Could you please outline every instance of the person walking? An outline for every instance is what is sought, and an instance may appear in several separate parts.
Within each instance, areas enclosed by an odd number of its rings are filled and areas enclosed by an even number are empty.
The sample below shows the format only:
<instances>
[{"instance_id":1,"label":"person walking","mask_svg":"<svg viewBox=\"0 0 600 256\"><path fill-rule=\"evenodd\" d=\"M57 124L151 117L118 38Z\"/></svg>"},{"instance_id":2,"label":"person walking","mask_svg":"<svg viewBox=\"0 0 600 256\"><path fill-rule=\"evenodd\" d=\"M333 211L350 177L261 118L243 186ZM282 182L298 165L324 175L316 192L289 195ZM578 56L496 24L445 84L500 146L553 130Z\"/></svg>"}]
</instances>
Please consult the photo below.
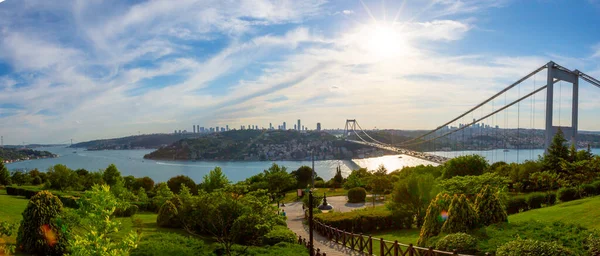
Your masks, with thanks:
<instances>
[{"instance_id":1,"label":"person walking","mask_svg":"<svg viewBox=\"0 0 600 256\"><path fill-rule=\"evenodd\" d=\"M281 212L282 216L286 217L286 213L285 210L282 210L282 214Z\"/></svg>"}]
</instances>

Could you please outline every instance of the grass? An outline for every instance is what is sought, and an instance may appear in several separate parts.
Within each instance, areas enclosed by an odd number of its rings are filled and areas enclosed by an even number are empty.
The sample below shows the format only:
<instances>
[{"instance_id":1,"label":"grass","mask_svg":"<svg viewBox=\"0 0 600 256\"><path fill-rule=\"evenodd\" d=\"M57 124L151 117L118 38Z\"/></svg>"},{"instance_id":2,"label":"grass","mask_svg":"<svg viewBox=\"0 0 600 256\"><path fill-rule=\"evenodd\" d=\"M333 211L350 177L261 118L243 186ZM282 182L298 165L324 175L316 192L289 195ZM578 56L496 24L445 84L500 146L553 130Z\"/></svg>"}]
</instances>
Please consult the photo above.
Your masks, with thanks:
<instances>
[{"instance_id":1,"label":"grass","mask_svg":"<svg viewBox=\"0 0 600 256\"><path fill-rule=\"evenodd\" d=\"M343 188L332 189L328 188L316 188L313 190L313 194L321 196L325 193L328 197L333 196L347 196L347 192L349 191ZM297 197L297 190L294 190L286 192L283 202L286 203L298 201L301 199ZM386 196L386 199L392 197L390 196ZM370 195L369 191L366 195Z\"/></svg>"},{"instance_id":2,"label":"grass","mask_svg":"<svg viewBox=\"0 0 600 256\"><path fill-rule=\"evenodd\" d=\"M380 238L390 241L398 241L398 243L407 244L411 244L416 245L417 241L419 237L420 229L406 229L404 230L397 230L381 232L376 233L371 235L373 239L373 255L379 255L380 251ZM388 246L390 245L388 242Z\"/></svg>"},{"instance_id":3,"label":"grass","mask_svg":"<svg viewBox=\"0 0 600 256\"><path fill-rule=\"evenodd\" d=\"M581 225L589 229L595 229L600 230L600 223L597 221L593 221L600 219L600 200L600 196L594 196L596 197L591 197L558 204L553 206L528 211L512 215L509 215L509 222L519 222L538 221L551 223L557 221L572 224Z\"/></svg>"},{"instance_id":4,"label":"grass","mask_svg":"<svg viewBox=\"0 0 600 256\"><path fill-rule=\"evenodd\" d=\"M20 222L22 218L22 213L26 207L29 200L21 196L15 196L7 195L5 190L0 190L0 221ZM4 242L0 241L0 245L4 243L7 244L12 244L16 243L17 232L15 231L12 236L7 238L2 238L5 240Z\"/></svg>"}]
</instances>

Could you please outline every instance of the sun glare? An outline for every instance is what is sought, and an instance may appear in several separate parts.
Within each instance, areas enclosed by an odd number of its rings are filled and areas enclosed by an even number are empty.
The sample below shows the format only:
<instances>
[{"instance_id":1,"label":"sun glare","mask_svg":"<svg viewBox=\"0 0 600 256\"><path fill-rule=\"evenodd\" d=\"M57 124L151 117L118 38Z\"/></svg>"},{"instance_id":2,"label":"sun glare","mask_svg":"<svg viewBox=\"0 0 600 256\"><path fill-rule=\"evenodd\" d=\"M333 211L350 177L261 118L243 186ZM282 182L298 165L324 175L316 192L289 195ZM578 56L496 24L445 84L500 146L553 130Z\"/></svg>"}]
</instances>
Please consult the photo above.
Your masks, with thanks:
<instances>
[{"instance_id":1,"label":"sun glare","mask_svg":"<svg viewBox=\"0 0 600 256\"><path fill-rule=\"evenodd\" d=\"M402 53L404 49L404 44L403 39L400 34L394 27L386 25L375 25L365 27L362 34L364 34L363 43L367 51L372 54L376 57L380 58L391 57L395 57Z\"/></svg>"}]
</instances>

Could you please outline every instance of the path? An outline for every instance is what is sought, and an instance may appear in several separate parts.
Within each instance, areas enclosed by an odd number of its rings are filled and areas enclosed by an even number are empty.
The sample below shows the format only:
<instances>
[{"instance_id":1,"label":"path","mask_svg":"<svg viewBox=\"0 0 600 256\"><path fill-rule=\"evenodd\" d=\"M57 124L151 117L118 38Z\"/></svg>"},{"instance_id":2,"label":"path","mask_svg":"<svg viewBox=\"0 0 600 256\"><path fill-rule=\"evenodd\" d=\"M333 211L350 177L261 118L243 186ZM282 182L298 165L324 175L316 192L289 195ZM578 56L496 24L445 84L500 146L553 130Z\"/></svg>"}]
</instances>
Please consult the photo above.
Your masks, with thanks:
<instances>
[{"instance_id":1,"label":"path","mask_svg":"<svg viewBox=\"0 0 600 256\"><path fill-rule=\"evenodd\" d=\"M289 203L282 209L285 209L287 218L287 224L290 229L298 235L308 240L309 238L308 226L303 224L304 214L302 208L302 202L292 202L294 203ZM328 256L355 255L367 255L362 253L349 249L339 244L330 241L313 230L314 244L314 248L319 249ZM337 196L335 197L327 197L328 203L334 206L334 210L340 212L345 212L364 207L371 204L360 203L356 204L346 203L346 196Z\"/></svg>"}]
</instances>

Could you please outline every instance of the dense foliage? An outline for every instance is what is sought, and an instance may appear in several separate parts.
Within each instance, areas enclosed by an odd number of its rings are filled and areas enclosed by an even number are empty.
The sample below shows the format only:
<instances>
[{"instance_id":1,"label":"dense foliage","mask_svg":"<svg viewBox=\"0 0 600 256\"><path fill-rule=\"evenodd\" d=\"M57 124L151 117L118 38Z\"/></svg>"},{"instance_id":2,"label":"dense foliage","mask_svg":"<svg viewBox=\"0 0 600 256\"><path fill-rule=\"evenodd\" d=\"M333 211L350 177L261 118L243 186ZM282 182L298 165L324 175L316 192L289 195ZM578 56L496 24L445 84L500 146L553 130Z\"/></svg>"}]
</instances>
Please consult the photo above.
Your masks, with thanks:
<instances>
[{"instance_id":1,"label":"dense foliage","mask_svg":"<svg viewBox=\"0 0 600 256\"><path fill-rule=\"evenodd\" d=\"M447 179L457 176L475 175L474 176L483 174L485 170L487 170L489 166L488 162L482 156L478 155L468 155L466 156L461 156L453 158L448 161L444 164L444 169L442 174L442 178Z\"/></svg>"},{"instance_id":2,"label":"dense foliage","mask_svg":"<svg viewBox=\"0 0 600 256\"><path fill-rule=\"evenodd\" d=\"M486 226L496 223L507 222L507 214L497 195L491 190L489 186L485 186L477 196L475 202L475 212L478 218L479 224Z\"/></svg>"},{"instance_id":3,"label":"dense foliage","mask_svg":"<svg viewBox=\"0 0 600 256\"><path fill-rule=\"evenodd\" d=\"M179 175L168 179L167 184L169 188L173 193L178 194L183 184L184 185L190 189L193 194L197 194L197 189L196 184L190 177L183 175Z\"/></svg>"},{"instance_id":4,"label":"dense foliage","mask_svg":"<svg viewBox=\"0 0 600 256\"><path fill-rule=\"evenodd\" d=\"M434 188L435 184L433 176L430 174L412 174L407 177L401 179L397 181L392 193L392 201L388 204L388 208L397 215L400 216L408 215L415 219L415 224L417 227L421 227L426 214L426 210L434 195Z\"/></svg>"},{"instance_id":5,"label":"dense foliage","mask_svg":"<svg viewBox=\"0 0 600 256\"><path fill-rule=\"evenodd\" d=\"M427 209L423 224L420 231L419 239L417 243L420 246L425 246L429 238L436 236L441 232L441 229L447 218L448 211L452 198L447 194L439 193L430 203Z\"/></svg>"},{"instance_id":6,"label":"dense foliage","mask_svg":"<svg viewBox=\"0 0 600 256\"><path fill-rule=\"evenodd\" d=\"M176 228L181 227L181 223L178 217L179 212L178 211L177 207L169 200L167 200L160 208L157 218L157 225L160 227Z\"/></svg>"},{"instance_id":7,"label":"dense foliage","mask_svg":"<svg viewBox=\"0 0 600 256\"><path fill-rule=\"evenodd\" d=\"M406 216L403 218L399 218L383 207L377 207L373 208L369 207L368 208L360 209L349 212L338 212L315 214L315 220L327 225L349 232L360 233L370 233L385 230L411 228L412 220L410 216Z\"/></svg>"},{"instance_id":8,"label":"dense foliage","mask_svg":"<svg viewBox=\"0 0 600 256\"><path fill-rule=\"evenodd\" d=\"M270 231L264 235L263 239L262 244L267 245L274 245L280 243L280 242L295 243L297 239L296 234L285 226L276 226Z\"/></svg>"},{"instance_id":9,"label":"dense foliage","mask_svg":"<svg viewBox=\"0 0 600 256\"><path fill-rule=\"evenodd\" d=\"M467 232L474 228L478 225L477 220L478 218L475 211L472 206L464 195L455 195L452 200L449 207L448 212L448 217L441 228L441 232L449 234L460 232Z\"/></svg>"},{"instance_id":10,"label":"dense foliage","mask_svg":"<svg viewBox=\"0 0 600 256\"><path fill-rule=\"evenodd\" d=\"M435 244L436 249L446 251L451 251L455 250L459 253L466 254L473 254L477 252L477 240L472 236L468 234L464 233L456 233L450 234L445 236L436 242L436 246Z\"/></svg>"},{"instance_id":11,"label":"dense foliage","mask_svg":"<svg viewBox=\"0 0 600 256\"><path fill-rule=\"evenodd\" d=\"M556 256L564 256L573 255L573 253L568 249L562 246L556 242L544 242L536 240L526 239L517 239L499 247L497 251L497 256L537 256L541 255Z\"/></svg>"},{"instance_id":12,"label":"dense foliage","mask_svg":"<svg viewBox=\"0 0 600 256\"><path fill-rule=\"evenodd\" d=\"M347 195L349 204L350 203L356 203L365 202L367 193L365 189L361 187L357 187L349 190Z\"/></svg>"},{"instance_id":13,"label":"dense foliage","mask_svg":"<svg viewBox=\"0 0 600 256\"><path fill-rule=\"evenodd\" d=\"M200 240L175 233L157 233L144 236L141 240L138 247L132 250L130 254L132 256L161 256L165 255L180 256L202 256L215 255L209 250L211 249Z\"/></svg>"}]
</instances>

